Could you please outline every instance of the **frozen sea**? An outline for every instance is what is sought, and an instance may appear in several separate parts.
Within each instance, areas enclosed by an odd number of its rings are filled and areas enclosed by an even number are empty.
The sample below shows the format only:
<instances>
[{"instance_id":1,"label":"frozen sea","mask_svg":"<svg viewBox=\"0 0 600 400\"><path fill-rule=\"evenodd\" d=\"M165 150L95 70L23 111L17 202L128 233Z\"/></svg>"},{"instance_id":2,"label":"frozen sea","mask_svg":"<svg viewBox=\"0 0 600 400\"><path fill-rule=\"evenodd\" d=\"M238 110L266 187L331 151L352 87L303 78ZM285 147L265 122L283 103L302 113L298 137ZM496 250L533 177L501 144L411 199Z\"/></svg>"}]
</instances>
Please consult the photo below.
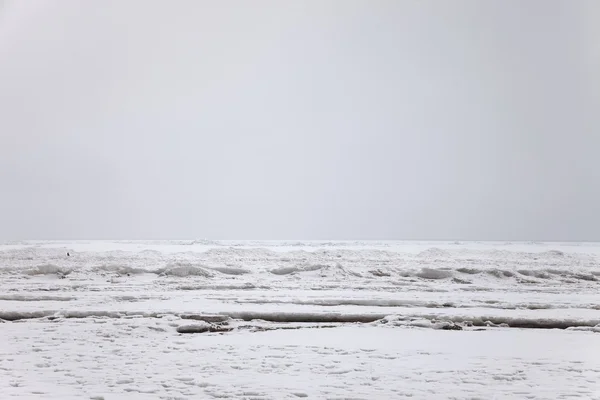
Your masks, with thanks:
<instances>
[{"instance_id":1,"label":"frozen sea","mask_svg":"<svg viewBox=\"0 0 600 400\"><path fill-rule=\"evenodd\" d=\"M535 243L485 242L197 241L34 241L0 244L0 399L340 399L600 399L600 243Z\"/></svg>"}]
</instances>

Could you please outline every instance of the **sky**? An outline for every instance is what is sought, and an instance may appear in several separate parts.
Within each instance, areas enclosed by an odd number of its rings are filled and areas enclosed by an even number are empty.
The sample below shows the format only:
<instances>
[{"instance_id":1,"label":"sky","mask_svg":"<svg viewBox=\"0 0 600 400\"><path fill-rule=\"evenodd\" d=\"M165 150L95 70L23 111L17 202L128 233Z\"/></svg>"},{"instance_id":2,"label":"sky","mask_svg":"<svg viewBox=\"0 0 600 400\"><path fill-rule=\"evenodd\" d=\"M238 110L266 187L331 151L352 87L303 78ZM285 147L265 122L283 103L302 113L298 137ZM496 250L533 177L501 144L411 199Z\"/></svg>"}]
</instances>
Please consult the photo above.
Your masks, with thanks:
<instances>
[{"instance_id":1,"label":"sky","mask_svg":"<svg viewBox=\"0 0 600 400\"><path fill-rule=\"evenodd\" d=\"M452 0L412 0L202 1L108 0L93 2L74 0L2 0L0 6L0 240L43 239L339 239L600 241L600 3L594 0Z\"/></svg>"}]
</instances>

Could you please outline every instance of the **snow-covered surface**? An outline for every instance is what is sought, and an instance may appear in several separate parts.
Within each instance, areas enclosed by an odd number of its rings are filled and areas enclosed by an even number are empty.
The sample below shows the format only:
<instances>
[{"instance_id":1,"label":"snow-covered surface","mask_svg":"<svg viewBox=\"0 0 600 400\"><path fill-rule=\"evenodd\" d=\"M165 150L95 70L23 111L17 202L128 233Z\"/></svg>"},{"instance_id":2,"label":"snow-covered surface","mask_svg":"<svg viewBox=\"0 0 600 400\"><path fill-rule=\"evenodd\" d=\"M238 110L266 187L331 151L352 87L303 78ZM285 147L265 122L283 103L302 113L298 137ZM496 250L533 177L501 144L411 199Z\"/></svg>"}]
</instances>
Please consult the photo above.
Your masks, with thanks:
<instances>
[{"instance_id":1,"label":"snow-covered surface","mask_svg":"<svg viewBox=\"0 0 600 400\"><path fill-rule=\"evenodd\" d=\"M381 242L119 241L89 241L85 242L19 242L0 245L0 392L3 398L191 399L200 398L377 398L600 398L600 244L596 243Z\"/></svg>"}]
</instances>

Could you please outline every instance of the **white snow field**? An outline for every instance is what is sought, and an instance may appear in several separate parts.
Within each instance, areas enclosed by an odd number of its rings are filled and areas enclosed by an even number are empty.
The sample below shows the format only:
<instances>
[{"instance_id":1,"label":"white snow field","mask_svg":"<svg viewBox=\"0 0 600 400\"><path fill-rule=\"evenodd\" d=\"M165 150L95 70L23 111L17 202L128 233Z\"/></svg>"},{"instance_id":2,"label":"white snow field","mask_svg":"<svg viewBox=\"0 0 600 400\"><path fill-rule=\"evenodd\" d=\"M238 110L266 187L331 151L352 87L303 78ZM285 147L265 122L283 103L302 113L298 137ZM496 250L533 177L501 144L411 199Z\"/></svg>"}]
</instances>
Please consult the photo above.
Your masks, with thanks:
<instances>
[{"instance_id":1,"label":"white snow field","mask_svg":"<svg viewBox=\"0 0 600 400\"><path fill-rule=\"evenodd\" d=\"M389 242L109 241L73 242L24 242L0 244L0 399L299 399L600 399L600 243Z\"/></svg>"}]
</instances>

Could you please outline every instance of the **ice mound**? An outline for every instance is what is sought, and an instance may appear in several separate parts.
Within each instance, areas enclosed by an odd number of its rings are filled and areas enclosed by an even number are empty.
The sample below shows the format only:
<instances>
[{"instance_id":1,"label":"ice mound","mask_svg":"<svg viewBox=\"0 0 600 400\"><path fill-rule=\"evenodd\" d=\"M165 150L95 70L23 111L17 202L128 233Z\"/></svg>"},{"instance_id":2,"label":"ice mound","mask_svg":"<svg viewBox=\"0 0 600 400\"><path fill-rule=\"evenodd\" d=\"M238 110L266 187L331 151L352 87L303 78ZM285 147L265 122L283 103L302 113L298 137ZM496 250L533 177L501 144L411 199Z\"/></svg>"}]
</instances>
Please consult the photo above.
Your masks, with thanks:
<instances>
[{"instance_id":1,"label":"ice mound","mask_svg":"<svg viewBox=\"0 0 600 400\"><path fill-rule=\"evenodd\" d=\"M471 275L479 274L483 272L481 269L475 268L461 267L460 269L459 267L456 271L460 273Z\"/></svg>"},{"instance_id":2,"label":"ice mound","mask_svg":"<svg viewBox=\"0 0 600 400\"><path fill-rule=\"evenodd\" d=\"M515 273L512 272L507 270L503 270L495 268L492 269L484 271L488 274L497 278L503 278L514 277Z\"/></svg>"},{"instance_id":3,"label":"ice mound","mask_svg":"<svg viewBox=\"0 0 600 400\"><path fill-rule=\"evenodd\" d=\"M182 314L179 318L184 319L202 321L209 323L222 323L228 321L229 317L225 315L215 314Z\"/></svg>"},{"instance_id":4,"label":"ice mound","mask_svg":"<svg viewBox=\"0 0 600 400\"><path fill-rule=\"evenodd\" d=\"M600 324L599 324L592 327L593 326L583 326L571 327L567 328L567 330L580 331L587 331L596 333L600 333Z\"/></svg>"},{"instance_id":5,"label":"ice mound","mask_svg":"<svg viewBox=\"0 0 600 400\"><path fill-rule=\"evenodd\" d=\"M374 322L377 324L392 326L417 326L425 328L440 329L457 329L452 327L456 325L463 327L485 327L508 328L541 329L564 329L594 331L596 328L600 329L600 320L573 319L565 318L514 317L506 316L471 316L449 315L441 319L439 315L432 314L430 315L388 315Z\"/></svg>"},{"instance_id":6,"label":"ice mound","mask_svg":"<svg viewBox=\"0 0 600 400\"><path fill-rule=\"evenodd\" d=\"M373 322L385 317L385 314L363 313L331 313L309 312L265 312L243 311L234 311L232 312L220 313L233 319L237 319L246 321L259 320L282 323L368 323Z\"/></svg>"},{"instance_id":7,"label":"ice mound","mask_svg":"<svg viewBox=\"0 0 600 400\"><path fill-rule=\"evenodd\" d=\"M227 332L232 330L232 328L226 325L213 324L203 321L199 321L198 323L183 325L176 328L176 332L185 334L190 333L194 333L217 332Z\"/></svg>"},{"instance_id":8,"label":"ice mound","mask_svg":"<svg viewBox=\"0 0 600 400\"><path fill-rule=\"evenodd\" d=\"M445 250L433 247L434 248L429 248L419 253L418 256L422 258L448 258L451 256L450 252L449 252Z\"/></svg>"},{"instance_id":9,"label":"ice mound","mask_svg":"<svg viewBox=\"0 0 600 400\"><path fill-rule=\"evenodd\" d=\"M542 270L527 270L521 269L517 271L517 272L522 275L541 279L550 279L551 275L547 272Z\"/></svg>"},{"instance_id":10,"label":"ice mound","mask_svg":"<svg viewBox=\"0 0 600 400\"><path fill-rule=\"evenodd\" d=\"M577 273L572 276L576 279L587 281L597 281L595 274L591 273L590 274L582 273Z\"/></svg>"},{"instance_id":11,"label":"ice mound","mask_svg":"<svg viewBox=\"0 0 600 400\"><path fill-rule=\"evenodd\" d=\"M248 270L243 268L237 267L223 266L221 267L211 267L210 269L221 273L227 275L241 275L248 274L251 272Z\"/></svg>"},{"instance_id":12,"label":"ice mound","mask_svg":"<svg viewBox=\"0 0 600 400\"><path fill-rule=\"evenodd\" d=\"M328 265L322 265L316 264L314 265L300 265L281 267L275 268L270 270L271 273L277 275L287 275L299 272L310 272L320 270L324 268L328 268Z\"/></svg>"},{"instance_id":13,"label":"ice mound","mask_svg":"<svg viewBox=\"0 0 600 400\"><path fill-rule=\"evenodd\" d=\"M118 264L113 264L109 265L102 265L94 268L94 271L100 272L104 272L115 273L121 275L129 275L146 273L151 271L146 270L142 268L138 268L126 265Z\"/></svg>"},{"instance_id":14,"label":"ice mound","mask_svg":"<svg viewBox=\"0 0 600 400\"><path fill-rule=\"evenodd\" d=\"M423 321L427 320L433 323L441 322L456 324L463 326L488 327L497 327L535 329L566 329L582 327L586 330L600 325L600 320L573 319L565 318L521 317L501 316L497 315L489 316L471 316L449 315L441 319L439 315L432 314L430 315L390 315L382 318L375 323L380 324L394 326L407 326L416 321ZM416 322L421 325L428 325L423 322Z\"/></svg>"},{"instance_id":15,"label":"ice mound","mask_svg":"<svg viewBox=\"0 0 600 400\"><path fill-rule=\"evenodd\" d=\"M460 324L447 320L440 320L421 318L408 318L395 315L387 316L375 323L390 326L413 327L442 330L462 330L463 328Z\"/></svg>"},{"instance_id":16,"label":"ice mound","mask_svg":"<svg viewBox=\"0 0 600 400\"><path fill-rule=\"evenodd\" d=\"M271 273L277 275L288 275L296 272L301 271L301 268L296 266L291 266L289 267L283 267L275 268L270 270Z\"/></svg>"},{"instance_id":17,"label":"ice mound","mask_svg":"<svg viewBox=\"0 0 600 400\"><path fill-rule=\"evenodd\" d=\"M274 268L269 271L271 274L278 275L289 275L299 273L304 273L317 272L319 277L342 278L348 276L363 277L360 273L343 267L340 263L335 263L335 265L319 264L304 264Z\"/></svg>"},{"instance_id":18,"label":"ice mound","mask_svg":"<svg viewBox=\"0 0 600 400\"><path fill-rule=\"evenodd\" d=\"M63 267L51 264L42 264L44 265L39 265L29 269L25 271L26 274L31 275L67 275L73 271L69 268Z\"/></svg>"},{"instance_id":19,"label":"ice mound","mask_svg":"<svg viewBox=\"0 0 600 400\"><path fill-rule=\"evenodd\" d=\"M450 278L454 275L452 273L450 270L440 269L436 269L424 267L415 276L425 279L430 279L434 280Z\"/></svg>"},{"instance_id":20,"label":"ice mound","mask_svg":"<svg viewBox=\"0 0 600 400\"><path fill-rule=\"evenodd\" d=\"M550 257L564 257L565 255L566 254L562 251L558 250L550 250L540 254L545 255L546 255Z\"/></svg>"},{"instance_id":21,"label":"ice mound","mask_svg":"<svg viewBox=\"0 0 600 400\"><path fill-rule=\"evenodd\" d=\"M161 271L161 275L167 276L184 277L193 276L197 276L209 278L215 275L205 267L191 264L176 263L168 265L165 269Z\"/></svg>"}]
</instances>

